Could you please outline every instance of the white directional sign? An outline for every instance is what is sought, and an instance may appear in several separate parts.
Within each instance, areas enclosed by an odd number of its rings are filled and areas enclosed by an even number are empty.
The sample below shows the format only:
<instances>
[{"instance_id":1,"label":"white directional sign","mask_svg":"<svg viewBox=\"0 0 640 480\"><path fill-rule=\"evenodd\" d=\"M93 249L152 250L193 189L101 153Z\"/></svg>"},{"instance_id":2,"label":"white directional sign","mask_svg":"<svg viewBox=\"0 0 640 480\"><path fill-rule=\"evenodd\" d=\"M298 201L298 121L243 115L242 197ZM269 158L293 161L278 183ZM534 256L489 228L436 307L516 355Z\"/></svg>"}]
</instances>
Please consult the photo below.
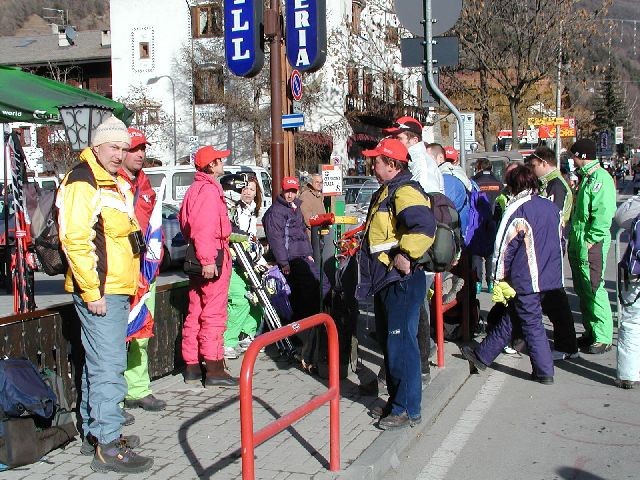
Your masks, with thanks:
<instances>
[{"instance_id":1,"label":"white directional sign","mask_svg":"<svg viewBox=\"0 0 640 480\"><path fill-rule=\"evenodd\" d=\"M465 147L467 151L471 151L470 147L471 143L476 142L475 127L475 113L471 112L460 112L463 120L463 133L465 141ZM454 147L459 150L460 142L456 137L454 140Z\"/></svg>"},{"instance_id":2,"label":"white directional sign","mask_svg":"<svg viewBox=\"0 0 640 480\"><path fill-rule=\"evenodd\" d=\"M322 191L323 195L333 196L342 194L342 168L338 165L322 165L322 174L323 184Z\"/></svg>"},{"instance_id":3,"label":"white directional sign","mask_svg":"<svg viewBox=\"0 0 640 480\"><path fill-rule=\"evenodd\" d=\"M615 143L616 145L624 143L623 142L623 127L621 126L616 126L615 129Z\"/></svg>"}]
</instances>

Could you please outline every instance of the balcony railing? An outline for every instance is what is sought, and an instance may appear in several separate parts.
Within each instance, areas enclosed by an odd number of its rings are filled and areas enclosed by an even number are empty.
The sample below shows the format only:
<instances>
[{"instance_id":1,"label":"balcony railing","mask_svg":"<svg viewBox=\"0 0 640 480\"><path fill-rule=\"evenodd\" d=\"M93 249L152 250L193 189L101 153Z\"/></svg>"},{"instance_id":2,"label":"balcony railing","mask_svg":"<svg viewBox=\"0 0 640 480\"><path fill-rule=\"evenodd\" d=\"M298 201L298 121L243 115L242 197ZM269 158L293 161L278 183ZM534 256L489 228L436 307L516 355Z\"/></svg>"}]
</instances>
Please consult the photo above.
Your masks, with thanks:
<instances>
[{"instance_id":1,"label":"balcony railing","mask_svg":"<svg viewBox=\"0 0 640 480\"><path fill-rule=\"evenodd\" d=\"M402 116L410 116L415 118L423 124L426 120L428 111L425 108L401 103L397 103L388 101L376 96L367 94L348 94L345 99L345 112L363 116L387 118L390 122Z\"/></svg>"}]
</instances>

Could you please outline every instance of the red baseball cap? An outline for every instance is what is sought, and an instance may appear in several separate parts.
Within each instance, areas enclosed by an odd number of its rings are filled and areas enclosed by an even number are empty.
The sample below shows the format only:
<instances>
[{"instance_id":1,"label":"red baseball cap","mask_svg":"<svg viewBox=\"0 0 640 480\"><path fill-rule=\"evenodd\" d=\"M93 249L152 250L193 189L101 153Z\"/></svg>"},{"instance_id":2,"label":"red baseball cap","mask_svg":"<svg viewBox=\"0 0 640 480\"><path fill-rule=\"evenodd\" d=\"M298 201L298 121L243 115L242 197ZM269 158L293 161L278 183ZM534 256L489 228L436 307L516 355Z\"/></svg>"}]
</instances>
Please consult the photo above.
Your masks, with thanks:
<instances>
[{"instance_id":1,"label":"red baseball cap","mask_svg":"<svg viewBox=\"0 0 640 480\"><path fill-rule=\"evenodd\" d=\"M392 126L383 130L383 132L389 135L396 136L403 132L410 131L422 137L422 132L423 128L422 124L416 119L408 116L404 116L397 119Z\"/></svg>"},{"instance_id":2,"label":"red baseball cap","mask_svg":"<svg viewBox=\"0 0 640 480\"><path fill-rule=\"evenodd\" d=\"M452 146L446 146L448 147L444 147L445 153L445 158L450 159L457 161L459 156L459 153L457 149L456 149Z\"/></svg>"},{"instance_id":3,"label":"red baseball cap","mask_svg":"<svg viewBox=\"0 0 640 480\"><path fill-rule=\"evenodd\" d=\"M282 191L293 190L299 191L299 182L296 177L288 176L283 178L281 183Z\"/></svg>"},{"instance_id":4,"label":"red baseball cap","mask_svg":"<svg viewBox=\"0 0 640 480\"><path fill-rule=\"evenodd\" d=\"M405 162L408 162L408 150L400 141L394 138L383 138L374 149L368 150L363 150L362 154L367 157L376 157L379 155L383 155L393 159Z\"/></svg>"},{"instance_id":5,"label":"red baseball cap","mask_svg":"<svg viewBox=\"0 0 640 480\"><path fill-rule=\"evenodd\" d=\"M150 145L150 142L148 142L144 134L141 130L129 126L128 131L130 138L130 150L132 150L143 144Z\"/></svg>"},{"instance_id":6,"label":"red baseball cap","mask_svg":"<svg viewBox=\"0 0 640 480\"><path fill-rule=\"evenodd\" d=\"M194 164L197 169L202 170L212 162L217 159L222 159L227 157L231 154L230 150L217 150L211 146L204 146L197 150L194 156Z\"/></svg>"}]
</instances>

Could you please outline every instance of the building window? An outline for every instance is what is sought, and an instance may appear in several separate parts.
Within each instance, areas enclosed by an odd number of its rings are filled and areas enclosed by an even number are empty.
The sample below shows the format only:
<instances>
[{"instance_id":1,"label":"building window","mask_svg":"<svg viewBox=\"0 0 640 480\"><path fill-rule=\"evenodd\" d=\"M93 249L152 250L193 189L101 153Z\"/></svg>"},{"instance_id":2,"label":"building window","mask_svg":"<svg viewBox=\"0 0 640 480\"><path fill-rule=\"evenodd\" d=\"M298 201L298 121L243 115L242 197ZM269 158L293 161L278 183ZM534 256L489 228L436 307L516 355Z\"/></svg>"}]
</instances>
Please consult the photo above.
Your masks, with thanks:
<instances>
[{"instance_id":1,"label":"building window","mask_svg":"<svg viewBox=\"0 0 640 480\"><path fill-rule=\"evenodd\" d=\"M191 7L192 34L193 38L220 37L223 35L223 11L221 1L211 2L213 3Z\"/></svg>"},{"instance_id":2,"label":"building window","mask_svg":"<svg viewBox=\"0 0 640 480\"><path fill-rule=\"evenodd\" d=\"M361 16L362 10L364 6L364 0L352 0L352 12L351 29L351 33L356 34L360 34L361 28Z\"/></svg>"},{"instance_id":3,"label":"building window","mask_svg":"<svg viewBox=\"0 0 640 480\"><path fill-rule=\"evenodd\" d=\"M196 104L215 104L220 103L224 96L224 79L222 66L215 66L215 67L197 70L195 73L195 83L194 85L195 99Z\"/></svg>"},{"instance_id":4,"label":"building window","mask_svg":"<svg viewBox=\"0 0 640 480\"><path fill-rule=\"evenodd\" d=\"M363 78L363 94L366 96L371 96L373 93L374 80L373 75L370 71L365 70Z\"/></svg>"},{"instance_id":5,"label":"building window","mask_svg":"<svg viewBox=\"0 0 640 480\"><path fill-rule=\"evenodd\" d=\"M402 80L400 79L395 79L394 84L394 99L396 104L403 104L404 102L404 85Z\"/></svg>"},{"instance_id":6,"label":"building window","mask_svg":"<svg viewBox=\"0 0 640 480\"><path fill-rule=\"evenodd\" d=\"M134 125L143 126L143 125L160 124L160 107L151 106L147 106L135 112Z\"/></svg>"},{"instance_id":7,"label":"building window","mask_svg":"<svg viewBox=\"0 0 640 480\"><path fill-rule=\"evenodd\" d=\"M389 44L394 45L398 44L399 40L398 28L393 26L387 25L385 28L385 42Z\"/></svg>"},{"instance_id":8,"label":"building window","mask_svg":"<svg viewBox=\"0 0 640 480\"><path fill-rule=\"evenodd\" d=\"M352 96L357 96L359 93L359 68L351 66L353 67L348 67L347 73L348 81L348 94Z\"/></svg>"},{"instance_id":9,"label":"building window","mask_svg":"<svg viewBox=\"0 0 640 480\"><path fill-rule=\"evenodd\" d=\"M142 59L146 59L150 58L150 51L149 42L140 42L139 45L139 58Z\"/></svg>"}]
</instances>

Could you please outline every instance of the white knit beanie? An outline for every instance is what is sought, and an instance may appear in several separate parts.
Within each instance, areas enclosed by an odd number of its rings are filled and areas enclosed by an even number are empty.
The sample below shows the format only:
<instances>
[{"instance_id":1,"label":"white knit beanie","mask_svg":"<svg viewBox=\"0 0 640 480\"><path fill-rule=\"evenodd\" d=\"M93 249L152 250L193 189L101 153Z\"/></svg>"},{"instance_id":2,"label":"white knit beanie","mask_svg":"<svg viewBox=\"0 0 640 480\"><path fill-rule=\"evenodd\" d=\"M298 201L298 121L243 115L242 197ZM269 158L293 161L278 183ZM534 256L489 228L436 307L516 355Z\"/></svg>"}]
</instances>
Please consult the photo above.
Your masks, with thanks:
<instances>
[{"instance_id":1,"label":"white knit beanie","mask_svg":"<svg viewBox=\"0 0 640 480\"><path fill-rule=\"evenodd\" d=\"M110 116L99 125L95 130L92 136L91 143L93 147L95 147L108 142L121 142L130 145L130 137L126 125L114 116Z\"/></svg>"}]
</instances>

